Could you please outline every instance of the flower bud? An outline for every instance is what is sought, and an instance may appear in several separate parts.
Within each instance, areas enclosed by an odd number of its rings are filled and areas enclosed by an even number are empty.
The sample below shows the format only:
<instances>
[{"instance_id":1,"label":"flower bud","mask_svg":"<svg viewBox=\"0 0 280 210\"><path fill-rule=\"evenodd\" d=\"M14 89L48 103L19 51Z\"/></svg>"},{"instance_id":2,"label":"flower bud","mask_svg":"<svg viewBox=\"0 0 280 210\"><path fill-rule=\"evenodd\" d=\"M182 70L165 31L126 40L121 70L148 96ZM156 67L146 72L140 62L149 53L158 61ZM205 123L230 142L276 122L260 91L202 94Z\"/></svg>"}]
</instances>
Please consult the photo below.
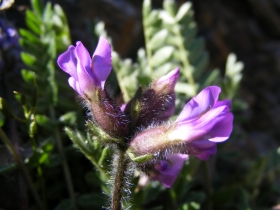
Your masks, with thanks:
<instances>
[{"instance_id":1,"label":"flower bud","mask_svg":"<svg viewBox=\"0 0 280 210\"><path fill-rule=\"evenodd\" d=\"M128 122L129 122L126 115L122 112L120 107L109 95L102 91L97 90L96 95L92 101L89 97L88 105L94 120L102 129L113 137L127 136L128 132Z\"/></svg>"},{"instance_id":2,"label":"flower bud","mask_svg":"<svg viewBox=\"0 0 280 210\"><path fill-rule=\"evenodd\" d=\"M152 83L150 87L141 94L141 98L138 97L137 99L140 102L139 107L140 109L138 113L138 118L135 123L135 126L140 127L147 127L154 123L160 124L166 121L173 115L175 108L175 97L174 88L179 76L179 68L177 68L172 71L166 75L156 80ZM127 105L124 112L129 115L131 112L131 104L134 103L135 99L132 99Z\"/></svg>"}]
</instances>

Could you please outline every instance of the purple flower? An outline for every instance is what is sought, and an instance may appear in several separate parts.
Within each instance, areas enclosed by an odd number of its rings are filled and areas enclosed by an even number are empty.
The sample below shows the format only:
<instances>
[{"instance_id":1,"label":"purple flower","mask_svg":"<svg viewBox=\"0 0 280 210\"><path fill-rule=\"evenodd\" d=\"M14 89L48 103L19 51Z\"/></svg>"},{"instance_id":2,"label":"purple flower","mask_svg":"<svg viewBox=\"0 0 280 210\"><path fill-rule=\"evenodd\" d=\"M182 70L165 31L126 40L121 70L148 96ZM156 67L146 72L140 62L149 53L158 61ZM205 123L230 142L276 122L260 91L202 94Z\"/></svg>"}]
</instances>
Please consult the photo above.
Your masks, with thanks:
<instances>
[{"instance_id":1,"label":"purple flower","mask_svg":"<svg viewBox=\"0 0 280 210\"><path fill-rule=\"evenodd\" d=\"M2 19L0 19L0 49L6 51L13 47L19 47L19 40L18 42L19 37L17 32L15 28L11 26L10 25L8 22Z\"/></svg>"},{"instance_id":2,"label":"purple flower","mask_svg":"<svg viewBox=\"0 0 280 210\"><path fill-rule=\"evenodd\" d=\"M159 161L155 164L153 166L154 169L152 173L150 173L150 177L154 180L157 180L161 182L165 187L169 188L172 186L181 170L183 166L184 162L188 157L188 155L182 154L170 154L168 155L167 156L167 160L161 160Z\"/></svg>"},{"instance_id":3,"label":"purple flower","mask_svg":"<svg viewBox=\"0 0 280 210\"><path fill-rule=\"evenodd\" d=\"M185 106L175 122L170 124L150 127L136 135L130 143L130 151L137 157L150 154L155 158L147 165L150 165L149 170L146 172L157 170L156 176L152 176L152 178L159 180L166 186L171 186L181 169L186 158L186 154L195 156L203 160L209 159L209 156L216 153L216 144L224 141L228 139L232 131L233 114L230 112L231 102L227 100L218 101L218 97L221 90L218 86L211 86L204 89L195 97L190 100ZM166 157L167 152L167 161L161 161L154 164L154 161L158 158ZM175 155L171 158L170 154ZM170 184L168 181L170 178Z\"/></svg>"},{"instance_id":4,"label":"purple flower","mask_svg":"<svg viewBox=\"0 0 280 210\"><path fill-rule=\"evenodd\" d=\"M91 59L90 56L86 49L80 41L76 43L76 47L71 45L68 50L59 56L58 60L58 64L61 69L70 75L70 77L68 81L70 86L76 91L79 95L84 96L84 94L91 97L95 92L96 88L103 90L105 82L110 73L112 68L111 61L111 48L109 44L105 38L100 37L98 44Z\"/></svg>"},{"instance_id":5,"label":"purple flower","mask_svg":"<svg viewBox=\"0 0 280 210\"><path fill-rule=\"evenodd\" d=\"M112 136L123 136L127 134L128 130L128 120L122 111L120 107L113 98L111 98L104 86L107 78L112 70L111 48L106 38L100 37L98 44L91 59L88 52L81 42L77 42L76 47L70 46L67 51L60 55L58 59L58 64L61 69L70 75L70 77L68 81L70 86L80 95L85 99L88 108L93 116L95 123L99 125L103 130Z\"/></svg>"},{"instance_id":6,"label":"purple flower","mask_svg":"<svg viewBox=\"0 0 280 210\"><path fill-rule=\"evenodd\" d=\"M185 106L175 122L175 126L168 135L168 136L171 141L181 139L185 143L185 147L188 154L196 156L201 159L204 160L208 159L210 155L216 153L216 143L222 142L228 139L232 131L233 114L229 111L231 107L231 102L227 100L218 101L219 94L221 90L218 86L210 86L201 91L198 95L190 100Z\"/></svg>"}]
</instances>

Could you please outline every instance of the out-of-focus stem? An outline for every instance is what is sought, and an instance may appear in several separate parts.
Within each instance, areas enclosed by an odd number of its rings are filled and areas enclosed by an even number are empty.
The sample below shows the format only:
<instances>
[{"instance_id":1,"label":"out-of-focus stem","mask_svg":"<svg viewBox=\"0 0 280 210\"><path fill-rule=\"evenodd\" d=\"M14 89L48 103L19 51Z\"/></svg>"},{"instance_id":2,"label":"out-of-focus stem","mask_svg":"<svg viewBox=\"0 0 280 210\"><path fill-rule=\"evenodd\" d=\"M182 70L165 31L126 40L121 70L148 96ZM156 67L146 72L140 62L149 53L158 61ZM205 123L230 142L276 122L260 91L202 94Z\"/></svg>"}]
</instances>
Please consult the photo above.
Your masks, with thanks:
<instances>
[{"instance_id":1,"label":"out-of-focus stem","mask_svg":"<svg viewBox=\"0 0 280 210\"><path fill-rule=\"evenodd\" d=\"M71 199L73 205L73 209L76 210L77 210L76 205L76 201L73 184L72 185L72 180L69 168L67 162L66 156L64 152L63 146L59 131L57 127L55 127L54 134L55 134L55 138L58 148L59 153L62 159L62 163L64 174L65 176L68 189L69 195ZM54 108L51 105L49 109L50 110L50 114L51 118L53 121L56 120Z\"/></svg>"},{"instance_id":2,"label":"out-of-focus stem","mask_svg":"<svg viewBox=\"0 0 280 210\"><path fill-rule=\"evenodd\" d=\"M41 165L39 162L39 160L37 152L37 147L34 137L30 137L32 144L32 149L35 156L37 167L36 165L37 171L37 173L39 177L41 186L42 188L42 192L41 190L43 202L45 207L47 208L46 196L45 187L45 183L44 179L43 172Z\"/></svg>"},{"instance_id":3,"label":"out-of-focus stem","mask_svg":"<svg viewBox=\"0 0 280 210\"><path fill-rule=\"evenodd\" d=\"M211 210L212 208L212 202L211 198L213 193L212 184L211 169L210 160L208 160L205 162L206 176L206 183L207 187L208 199L209 197L208 202L208 209Z\"/></svg>"},{"instance_id":4,"label":"out-of-focus stem","mask_svg":"<svg viewBox=\"0 0 280 210\"><path fill-rule=\"evenodd\" d=\"M2 140L15 159L25 178L35 199L40 209L45 210L45 208L37 191L36 190L34 183L33 183L28 171L24 165L19 155L16 151L8 138L2 129L1 127L0 129L0 136Z\"/></svg>"}]
</instances>

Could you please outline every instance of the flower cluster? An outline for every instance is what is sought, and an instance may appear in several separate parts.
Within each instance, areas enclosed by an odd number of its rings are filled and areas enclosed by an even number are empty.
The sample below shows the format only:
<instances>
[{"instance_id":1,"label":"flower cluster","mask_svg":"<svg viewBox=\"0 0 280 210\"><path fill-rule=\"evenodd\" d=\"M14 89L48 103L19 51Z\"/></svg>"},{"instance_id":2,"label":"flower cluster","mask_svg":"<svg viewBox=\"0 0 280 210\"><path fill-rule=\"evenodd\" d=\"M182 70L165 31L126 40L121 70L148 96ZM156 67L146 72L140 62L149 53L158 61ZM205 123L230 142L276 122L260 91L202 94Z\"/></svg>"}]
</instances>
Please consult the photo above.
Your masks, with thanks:
<instances>
[{"instance_id":1,"label":"flower cluster","mask_svg":"<svg viewBox=\"0 0 280 210\"><path fill-rule=\"evenodd\" d=\"M108 138L112 138L113 143L121 144L127 155L134 164L154 180L159 180L164 186L169 187L173 184L181 170L185 161L189 155L196 156L202 160L206 160L212 155L216 153L216 144L227 140L231 134L232 128L233 115L230 111L231 103L229 100L218 100L221 89L216 86L211 86L204 89L187 103L177 118L173 123L168 120L174 114L175 108L175 95L174 88L179 77L179 68L173 70L166 75L152 82L150 86L143 90L140 86L130 101L124 105L118 104L114 98L110 95L105 82L111 71L111 49L109 44L105 38L101 37L92 58L81 42L77 42L76 46L70 46L67 51L58 57L58 64L60 68L70 75L69 84L86 102L92 114L95 125L101 131L106 133Z\"/></svg>"}]
</instances>

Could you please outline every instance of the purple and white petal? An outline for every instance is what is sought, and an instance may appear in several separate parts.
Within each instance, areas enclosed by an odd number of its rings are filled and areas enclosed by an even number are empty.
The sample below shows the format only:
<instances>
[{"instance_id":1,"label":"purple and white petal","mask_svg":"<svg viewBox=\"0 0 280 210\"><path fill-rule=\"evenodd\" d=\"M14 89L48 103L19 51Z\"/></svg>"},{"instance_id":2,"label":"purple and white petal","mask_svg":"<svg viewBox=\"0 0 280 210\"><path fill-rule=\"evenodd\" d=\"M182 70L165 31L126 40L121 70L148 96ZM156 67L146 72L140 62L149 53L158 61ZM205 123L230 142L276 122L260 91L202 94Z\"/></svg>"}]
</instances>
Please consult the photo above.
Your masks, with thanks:
<instances>
[{"instance_id":1,"label":"purple and white petal","mask_svg":"<svg viewBox=\"0 0 280 210\"><path fill-rule=\"evenodd\" d=\"M71 76L68 80L69 85L80 95L84 94L83 93L82 90L81 90L78 82L72 77Z\"/></svg>"},{"instance_id":2,"label":"purple and white petal","mask_svg":"<svg viewBox=\"0 0 280 210\"><path fill-rule=\"evenodd\" d=\"M222 106L214 109L212 109L207 112L199 118L197 118L191 121L187 121L189 120L179 122L176 124L176 128L171 131L168 135L171 141L172 140L181 139L185 142L189 142L194 141L198 138L202 137L208 133L215 125L226 117L226 113L223 112L228 109L227 106Z\"/></svg>"},{"instance_id":3,"label":"purple and white petal","mask_svg":"<svg viewBox=\"0 0 280 210\"><path fill-rule=\"evenodd\" d=\"M202 115L206 112L213 108L218 99L219 94L221 90L218 86L209 86L201 91L198 95L194 97L186 104L181 113L178 117L176 121L178 122L184 120L190 120L194 118L198 117Z\"/></svg>"}]
</instances>

